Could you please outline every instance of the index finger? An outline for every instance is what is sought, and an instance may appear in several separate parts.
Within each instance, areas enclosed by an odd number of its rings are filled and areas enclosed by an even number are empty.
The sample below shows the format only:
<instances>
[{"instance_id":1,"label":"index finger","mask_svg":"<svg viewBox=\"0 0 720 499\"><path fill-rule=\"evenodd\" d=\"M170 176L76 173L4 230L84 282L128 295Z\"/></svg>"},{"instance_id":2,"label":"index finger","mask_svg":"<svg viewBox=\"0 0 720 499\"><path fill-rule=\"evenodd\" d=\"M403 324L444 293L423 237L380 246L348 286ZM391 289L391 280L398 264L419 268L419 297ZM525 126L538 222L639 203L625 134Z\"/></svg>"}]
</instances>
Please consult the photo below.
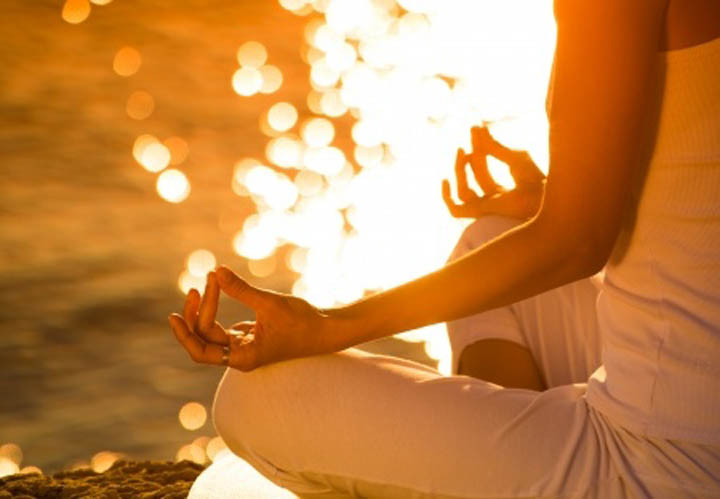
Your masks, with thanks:
<instances>
[{"instance_id":1,"label":"index finger","mask_svg":"<svg viewBox=\"0 0 720 499\"><path fill-rule=\"evenodd\" d=\"M206 287L199 308L197 327L202 331L209 331L214 325L218 306L219 296L219 286L217 281L217 277L215 272L208 273Z\"/></svg>"},{"instance_id":2,"label":"index finger","mask_svg":"<svg viewBox=\"0 0 720 499\"><path fill-rule=\"evenodd\" d=\"M238 276L231 270L225 266L221 266L216 269L217 281L221 289L230 296L235 299L255 310L262 308L268 304L268 299L271 294L267 291L256 288L252 286Z\"/></svg>"},{"instance_id":3,"label":"index finger","mask_svg":"<svg viewBox=\"0 0 720 499\"><path fill-rule=\"evenodd\" d=\"M458 148L455 163L455 170L457 185L458 196L462 201L466 202L476 196L475 195L468 185L466 168L467 158L465 153L462 148Z\"/></svg>"}]
</instances>

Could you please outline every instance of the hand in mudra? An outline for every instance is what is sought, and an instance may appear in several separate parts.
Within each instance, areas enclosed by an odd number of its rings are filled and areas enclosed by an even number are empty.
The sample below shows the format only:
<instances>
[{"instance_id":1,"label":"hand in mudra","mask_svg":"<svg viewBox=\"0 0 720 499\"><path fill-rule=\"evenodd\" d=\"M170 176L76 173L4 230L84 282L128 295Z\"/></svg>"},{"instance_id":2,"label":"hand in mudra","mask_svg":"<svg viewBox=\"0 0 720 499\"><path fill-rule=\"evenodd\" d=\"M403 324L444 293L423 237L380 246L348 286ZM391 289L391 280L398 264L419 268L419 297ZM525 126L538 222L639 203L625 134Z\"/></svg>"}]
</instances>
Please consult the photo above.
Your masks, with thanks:
<instances>
[{"instance_id":1,"label":"hand in mudra","mask_svg":"<svg viewBox=\"0 0 720 499\"><path fill-rule=\"evenodd\" d=\"M327 352L324 343L323 328L326 316L307 302L299 298L253 287L224 266L208 274L207 283L203 297L194 289L190 290L186 298L183 314L171 314L169 321L176 337L195 362L208 364L223 365L246 371L268 363ZM227 329L215 319L221 290L255 311L257 320L237 323Z\"/></svg>"},{"instance_id":2,"label":"hand in mudra","mask_svg":"<svg viewBox=\"0 0 720 499\"><path fill-rule=\"evenodd\" d=\"M485 127L472 127L471 134L473 152L468 155L462 149L458 149L455 165L455 172L457 180L459 205L452 198L449 180L444 180L442 186L443 198L451 214L457 218L477 218L489 214L496 214L521 219L530 218L536 214L540 206L544 192L545 176L526 151L519 151L510 149L497 142ZM507 164L516 185L514 189L508 190L496 183L488 171L487 155L494 157ZM466 173L466 164L469 162L475 178L483 192L483 196L478 196L468 185Z\"/></svg>"}]
</instances>

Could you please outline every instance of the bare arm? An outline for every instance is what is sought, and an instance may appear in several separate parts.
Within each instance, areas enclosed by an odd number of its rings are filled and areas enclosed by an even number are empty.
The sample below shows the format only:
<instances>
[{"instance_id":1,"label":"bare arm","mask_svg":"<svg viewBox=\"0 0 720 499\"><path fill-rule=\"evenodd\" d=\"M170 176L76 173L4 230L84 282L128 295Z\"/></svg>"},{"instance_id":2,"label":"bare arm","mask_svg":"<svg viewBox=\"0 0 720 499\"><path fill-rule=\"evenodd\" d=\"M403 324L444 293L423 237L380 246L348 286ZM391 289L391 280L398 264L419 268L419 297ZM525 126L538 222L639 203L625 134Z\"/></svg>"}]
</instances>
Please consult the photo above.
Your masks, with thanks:
<instances>
[{"instance_id":1,"label":"bare arm","mask_svg":"<svg viewBox=\"0 0 720 499\"><path fill-rule=\"evenodd\" d=\"M173 332L196 362L228 365L245 371L276 361L336 351L376 338L506 305L597 272L606 263L620 229L631 182L642 163L639 154L647 135L643 122L650 104L650 90L656 79L656 54L661 40L666 0L556 0L558 32L552 114L550 118L550 166L542 207L534 218L434 273L342 308L321 312L301 299L255 288L224 267L210 275L202 302L197 292L189 293L184 315L174 314L169 318ZM220 289L255 310L256 321L235 326L248 334L243 337L232 336L214 319Z\"/></svg>"},{"instance_id":2,"label":"bare arm","mask_svg":"<svg viewBox=\"0 0 720 499\"><path fill-rule=\"evenodd\" d=\"M450 320L512 303L597 272L607 261L619 231L631 180L637 169L641 145L646 138L642 123L648 110L650 90L656 76L656 54L661 40L665 5L663 0L612 0L604 2L562 1L555 6L558 28L553 106L550 121L550 169L542 208L536 217L434 273L332 312L344 325L345 332L337 337L341 347L433 323Z\"/></svg>"}]
</instances>

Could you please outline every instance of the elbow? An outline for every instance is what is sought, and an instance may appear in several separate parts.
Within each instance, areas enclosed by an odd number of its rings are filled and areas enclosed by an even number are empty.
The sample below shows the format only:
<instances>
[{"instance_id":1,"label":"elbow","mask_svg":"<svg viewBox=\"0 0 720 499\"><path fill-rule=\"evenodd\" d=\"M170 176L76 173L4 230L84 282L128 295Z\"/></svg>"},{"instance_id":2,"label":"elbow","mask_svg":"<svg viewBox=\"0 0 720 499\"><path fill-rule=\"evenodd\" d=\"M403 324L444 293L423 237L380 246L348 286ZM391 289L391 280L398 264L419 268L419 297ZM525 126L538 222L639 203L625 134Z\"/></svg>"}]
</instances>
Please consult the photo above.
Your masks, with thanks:
<instances>
[{"instance_id":1,"label":"elbow","mask_svg":"<svg viewBox=\"0 0 720 499\"><path fill-rule=\"evenodd\" d=\"M578 272L578 279L589 277L598 273L603 269L610 257L612 250L612 245L608 249L607 245L589 244L588 247L582 249L576 256Z\"/></svg>"},{"instance_id":2,"label":"elbow","mask_svg":"<svg viewBox=\"0 0 720 499\"><path fill-rule=\"evenodd\" d=\"M569 281L590 277L602 270L610 258L617 234L613 231L597 230L597 226L590 224L585 224L579 229L577 225L562 223L556 220L546 221L539 217L535 220L540 224L539 231L548 243L544 245L550 257L558 267L562 267L567 275Z\"/></svg>"}]
</instances>

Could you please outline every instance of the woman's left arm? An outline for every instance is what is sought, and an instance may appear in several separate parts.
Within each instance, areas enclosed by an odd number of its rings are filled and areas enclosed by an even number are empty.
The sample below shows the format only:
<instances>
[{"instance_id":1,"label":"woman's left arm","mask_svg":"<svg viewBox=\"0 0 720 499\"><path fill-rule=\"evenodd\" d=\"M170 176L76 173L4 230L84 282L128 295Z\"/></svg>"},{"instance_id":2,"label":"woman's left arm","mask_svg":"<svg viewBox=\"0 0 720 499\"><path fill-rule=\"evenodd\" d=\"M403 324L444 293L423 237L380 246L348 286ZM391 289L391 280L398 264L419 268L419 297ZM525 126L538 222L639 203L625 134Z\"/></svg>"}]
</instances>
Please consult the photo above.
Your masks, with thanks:
<instances>
[{"instance_id":1,"label":"woman's left arm","mask_svg":"<svg viewBox=\"0 0 720 499\"><path fill-rule=\"evenodd\" d=\"M340 334L339 340L346 340L344 346L433 323L450 320L509 304L600 271L608 259L620 228L632 178L641 166L639 154L647 137L644 125L657 75L657 57L664 26L665 0L611 0L597 1L559 0L554 7L558 28L552 108L550 119L550 166L542 208L535 218L437 271L407 284L378 294L333 312L346 321L348 333Z\"/></svg>"}]
</instances>

